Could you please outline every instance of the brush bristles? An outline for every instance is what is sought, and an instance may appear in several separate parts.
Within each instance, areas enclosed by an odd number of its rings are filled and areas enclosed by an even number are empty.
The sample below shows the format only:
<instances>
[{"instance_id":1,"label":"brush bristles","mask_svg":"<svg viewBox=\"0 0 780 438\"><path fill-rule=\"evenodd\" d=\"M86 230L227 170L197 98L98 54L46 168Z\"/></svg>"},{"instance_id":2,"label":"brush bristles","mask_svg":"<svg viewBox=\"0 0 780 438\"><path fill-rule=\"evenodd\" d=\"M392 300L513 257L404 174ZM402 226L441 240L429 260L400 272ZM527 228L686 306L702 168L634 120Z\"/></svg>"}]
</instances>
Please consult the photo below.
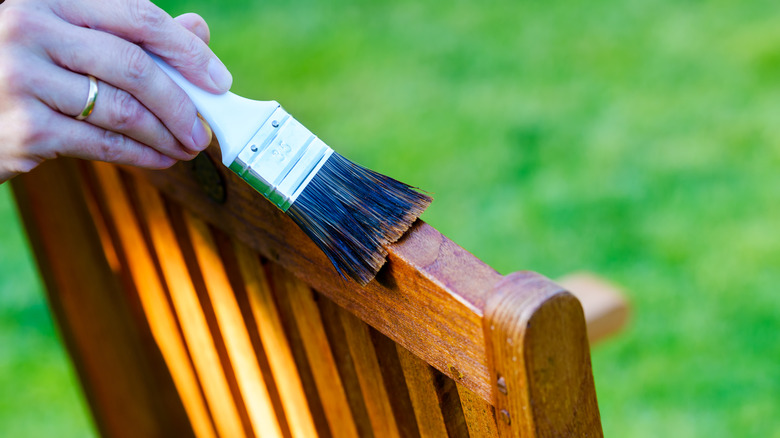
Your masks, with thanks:
<instances>
[{"instance_id":1,"label":"brush bristles","mask_svg":"<svg viewBox=\"0 0 780 438\"><path fill-rule=\"evenodd\" d=\"M347 275L362 285L372 280L385 261L387 253L385 246L398 240L432 201L430 197L401 182L355 164L337 153L333 154L286 212L323 251L342 275Z\"/></svg>"}]
</instances>

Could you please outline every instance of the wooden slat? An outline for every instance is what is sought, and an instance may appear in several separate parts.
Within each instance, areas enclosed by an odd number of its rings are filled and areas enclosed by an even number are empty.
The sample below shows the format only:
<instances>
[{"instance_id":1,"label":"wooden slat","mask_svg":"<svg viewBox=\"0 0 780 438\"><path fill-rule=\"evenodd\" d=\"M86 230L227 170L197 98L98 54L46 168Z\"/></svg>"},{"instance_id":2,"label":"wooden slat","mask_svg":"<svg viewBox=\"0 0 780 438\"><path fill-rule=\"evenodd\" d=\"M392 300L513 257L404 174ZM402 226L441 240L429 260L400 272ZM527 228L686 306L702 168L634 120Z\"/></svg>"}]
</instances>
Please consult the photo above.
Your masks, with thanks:
<instances>
[{"instance_id":1,"label":"wooden slat","mask_svg":"<svg viewBox=\"0 0 780 438\"><path fill-rule=\"evenodd\" d=\"M447 428L440 406L432 371L429 364L399 345L398 350L398 355L405 378L420 433L423 438L430 437L444 437L448 436Z\"/></svg>"},{"instance_id":2,"label":"wooden slat","mask_svg":"<svg viewBox=\"0 0 780 438\"><path fill-rule=\"evenodd\" d=\"M215 243L206 224L185 212L184 219L217 321L241 394L254 430L257 435L265 437L282 436L270 396L261 373L242 315L220 257Z\"/></svg>"},{"instance_id":3,"label":"wooden slat","mask_svg":"<svg viewBox=\"0 0 780 438\"><path fill-rule=\"evenodd\" d=\"M357 374L356 366L353 360L349 347L345 341L346 336L339 314L344 311L324 296L318 294L314 296L328 341L341 381L358 434L362 438L374 438L373 429L370 421Z\"/></svg>"},{"instance_id":4,"label":"wooden slat","mask_svg":"<svg viewBox=\"0 0 780 438\"><path fill-rule=\"evenodd\" d=\"M494 412L494 408L490 404L462 385L458 385L458 392L469 433L471 437L490 438L498 437L498 432Z\"/></svg>"},{"instance_id":5,"label":"wooden slat","mask_svg":"<svg viewBox=\"0 0 780 438\"><path fill-rule=\"evenodd\" d=\"M601 436L584 317L577 299L537 273L519 273L503 277L423 223L417 222L401 241L389 248L389 263L366 288L339 277L318 249L286 218L229 175L226 205L217 208L199 192L182 164L172 171L146 175L175 198L188 204L195 213L171 211L178 226L156 225L164 213L162 203L155 205L149 220L150 237L144 234L115 168L97 163L93 187L100 199L98 210L107 217L102 266L108 266L112 247L129 290L137 292L149 329L165 361L196 434L207 437L216 434L203 395L213 404L213 391L197 381L195 369L207 380L205 363L221 363L230 392L220 382L223 400L233 396L246 427L263 436L293 435L289 412L305 395L310 412L298 437L314 430L333 437L370 435L384 424L396 436L529 436ZM229 233L240 248L245 243L272 260L270 283L265 277L257 257L248 249L233 251L227 237L215 242L212 232L199 215ZM280 367L290 365L292 356L301 380L292 383L292 399L282 387ZM177 246L185 242L184 260L162 249L150 252L149 243ZM207 359L187 351L183 337L191 348L201 341L216 348ZM175 278L177 270L185 277L170 281L170 301L159 275ZM290 347L278 362L269 347L285 349L285 337ZM98 226L91 233L93 242L101 242ZM283 321L274 318L274 297ZM142 189L140 206L149 204ZM380 330L385 336L367 327L361 320ZM499 427L490 428L493 414ZM496 411L481 401L490 400Z\"/></svg>"},{"instance_id":6,"label":"wooden slat","mask_svg":"<svg viewBox=\"0 0 780 438\"><path fill-rule=\"evenodd\" d=\"M137 180L137 191L145 221L161 268L192 359L217 429L221 436L239 437L244 435L240 417L231 393L212 337L180 247L161 198L155 189L143 181Z\"/></svg>"},{"instance_id":7,"label":"wooden slat","mask_svg":"<svg viewBox=\"0 0 780 438\"><path fill-rule=\"evenodd\" d=\"M464 377L458 381L488 401L492 399L490 380L487 371L482 316L485 294L502 278L497 272L442 235L432 227L420 221L397 243L389 247L388 263L379 274L377 280L364 287L340 277L326 257L295 224L275 207L246 186L245 182L220 165L218 169L226 186L226 202L217 207L195 180L189 163L181 163L164 172L151 172L135 169L129 171L142 175L174 199L185 205L201 218L258 251L264 256L299 276L309 285L423 359L447 375L453 377L448 367L454 364ZM219 163L218 150L215 146L207 152ZM440 309L448 309L446 316Z\"/></svg>"},{"instance_id":8,"label":"wooden slat","mask_svg":"<svg viewBox=\"0 0 780 438\"><path fill-rule=\"evenodd\" d=\"M259 335L267 355L271 370L278 389L292 436L296 438L315 437L317 433L311 413L309 409L301 380L275 304L267 278L256 253L240 242L234 241L234 250L247 293L251 309L258 327Z\"/></svg>"},{"instance_id":9,"label":"wooden slat","mask_svg":"<svg viewBox=\"0 0 780 438\"><path fill-rule=\"evenodd\" d=\"M382 373L371 338L369 327L358 318L343 309L340 313L341 322L344 328L345 339L354 361L360 386L374 434L377 438L392 438L401 436L397 426L388 394L385 388Z\"/></svg>"},{"instance_id":10,"label":"wooden slat","mask_svg":"<svg viewBox=\"0 0 780 438\"><path fill-rule=\"evenodd\" d=\"M327 338L325 334L325 329L311 289L303 283L285 271L274 268L274 283L277 293L277 299L287 302L283 307L290 309L290 314L286 315L294 320L297 329L305 352L330 430L334 437L355 437L359 436L344 388Z\"/></svg>"},{"instance_id":11,"label":"wooden slat","mask_svg":"<svg viewBox=\"0 0 780 438\"><path fill-rule=\"evenodd\" d=\"M421 437L406 381L399 357L397 344L392 340L371 327L369 331L377 355L377 359L382 373L382 378L400 434L403 438L416 438Z\"/></svg>"},{"instance_id":12,"label":"wooden slat","mask_svg":"<svg viewBox=\"0 0 780 438\"><path fill-rule=\"evenodd\" d=\"M457 385L453 380L444 375L434 368L429 367L432 373L441 412L443 416L448 437L453 438L469 438L469 432L459 396Z\"/></svg>"},{"instance_id":13,"label":"wooden slat","mask_svg":"<svg viewBox=\"0 0 780 438\"><path fill-rule=\"evenodd\" d=\"M118 238L117 249L139 296L152 333L169 368L172 377L191 422L196 435L206 437L215 436L215 432L184 342L179 335L179 331L175 317L153 263L150 251L146 245L138 222L116 168L104 163L95 163L93 167L98 183L101 203L106 206L109 215L108 223L114 225L113 231Z\"/></svg>"},{"instance_id":14,"label":"wooden slat","mask_svg":"<svg viewBox=\"0 0 780 438\"><path fill-rule=\"evenodd\" d=\"M89 195L84 193L74 160L58 159L43 163L31 173L18 176L10 182L46 287L49 303L74 364L101 435L117 437L158 436L192 436L193 432L182 404L164 406L159 394L166 390L159 386L150 372L150 367L165 366L161 357L147 356L141 327L135 326L118 277L118 265L109 263L95 222L88 207Z\"/></svg>"},{"instance_id":15,"label":"wooden slat","mask_svg":"<svg viewBox=\"0 0 780 438\"><path fill-rule=\"evenodd\" d=\"M629 305L623 293L614 285L592 273L586 272L576 272L555 281L576 296L582 305L586 321L589 341L591 345L618 333L625 325L628 319L629 311Z\"/></svg>"},{"instance_id":16,"label":"wooden slat","mask_svg":"<svg viewBox=\"0 0 780 438\"><path fill-rule=\"evenodd\" d=\"M495 378L495 403L500 436L529 437L584 436L593 437L603 436L596 399L584 318L579 302L573 296L542 276L532 273L516 273L505 278L491 294L485 309L485 327L491 373Z\"/></svg>"}]
</instances>

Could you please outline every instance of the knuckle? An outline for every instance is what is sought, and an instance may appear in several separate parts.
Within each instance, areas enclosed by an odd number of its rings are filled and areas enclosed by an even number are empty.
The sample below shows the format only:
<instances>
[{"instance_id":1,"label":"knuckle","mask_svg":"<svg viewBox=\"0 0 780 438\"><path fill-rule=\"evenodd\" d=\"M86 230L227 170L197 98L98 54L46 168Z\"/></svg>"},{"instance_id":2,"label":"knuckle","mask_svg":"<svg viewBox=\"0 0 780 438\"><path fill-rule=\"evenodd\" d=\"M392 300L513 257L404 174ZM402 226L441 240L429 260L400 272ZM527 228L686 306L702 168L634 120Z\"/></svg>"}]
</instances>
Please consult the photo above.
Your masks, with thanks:
<instances>
[{"instance_id":1,"label":"knuckle","mask_svg":"<svg viewBox=\"0 0 780 438\"><path fill-rule=\"evenodd\" d=\"M185 43L182 51L183 55L182 59L187 60L187 62L191 63L192 67L196 69L205 71L211 58L205 49L205 44L195 36L191 35Z\"/></svg>"},{"instance_id":2,"label":"knuckle","mask_svg":"<svg viewBox=\"0 0 780 438\"><path fill-rule=\"evenodd\" d=\"M33 105L27 104L20 104L17 108L17 113L14 119L14 123L19 143L30 147L34 147L45 142L49 136L50 116L45 112Z\"/></svg>"},{"instance_id":3,"label":"knuckle","mask_svg":"<svg viewBox=\"0 0 780 438\"><path fill-rule=\"evenodd\" d=\"M131 19L138 31L142 32L142 35L155 32L163 25L168 17L163 11L148 0L133 0L128 3Z\"/></svg>"},{"instance_id":4,"label":"knuckle","mask_svg":"<svg viewBox=\"0 0 780 438\"><path fill-rule=\"evenodd\" d=\"M31 29L34 30L38 28L38 20L36 20L34 11L27 7L13 4L2 9L0 13L0 28L2 31L3 38L11 41L19 39L30 33Z\"/></svg>"},{"instance_id":5,"label":"knuckle","mask_svg":"<svg viewBox=\"0 0 780 438\"><path fill-rule=\"evenodd\" d=\"M152 69L151 60L137 45L128 44L124 50L125 52L122 58L126 60L125 78L132 84L139 87L144 83L151 73Z\"/></svg>"},{"instance_id":6,"label":"knuckle","mask_svg":"<svg viewBox=\"0 0 780 438\"><path fill-rule=\"evenodd\" d=\"M143 109L139 103L127 92L120 90L116 90L111 107L112 108L109 115L109 124L115 129L121 131L131 129L137 126L143 117Z\"/></svg>"},{"instance_id":7,"label":"knuckle","mask_svg":"<svg viewBox=\"0 0 780 438\"><path fill-rule=\"evenodd\" d=\"M9 56L5 56L2 63L0 63L0 83L9 90L20 90L25 89L31 76L28 69L24 64L23 60L13 54L9 54Z\"/></svg>"},{"instance_id":8,"label":"knuckle","mask_svg":"<svg viewBox=\"0 0 780 438\"><path fill-rule=\"evenodd\" d=\"M188 129L184 132L189 132L193 123L197 113L190 99L182 92L177 94L171 107L171 113L176 115L178 120L180 120L183 127ZM185 123L186 120L192 120L191 122Z\"/></svg>"},{"instance_id":9,"label":"knuckle","mask_svg":"<svg viewBox=\"0 0 780 438\"><path fill-rule=\"evenodd\" d=\"M119 162L123 155L127 140L125 136L114 131L106 130L103 135L102 141L99 145L99 148L97 152L97 157L100 161L111 162Z\"/></svg>"}]
</instances>

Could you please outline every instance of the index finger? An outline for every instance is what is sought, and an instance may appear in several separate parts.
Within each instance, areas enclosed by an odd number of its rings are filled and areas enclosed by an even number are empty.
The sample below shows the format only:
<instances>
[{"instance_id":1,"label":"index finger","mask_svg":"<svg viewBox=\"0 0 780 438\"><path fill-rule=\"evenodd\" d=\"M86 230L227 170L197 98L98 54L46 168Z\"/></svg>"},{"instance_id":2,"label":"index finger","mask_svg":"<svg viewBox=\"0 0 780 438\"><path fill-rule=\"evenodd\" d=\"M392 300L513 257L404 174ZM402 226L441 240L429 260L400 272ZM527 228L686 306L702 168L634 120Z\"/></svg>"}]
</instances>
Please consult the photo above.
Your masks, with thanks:
<instances>
[{"instance_id":1,"label":"index finger","mask_svg":"<svg viewBox=\"0 0 780 438\"><path fill-rule=\"evenodd\" d=\"M75 1L53 2L52 8L59 16L73 24L107 32L140 45L147 50L158 55L175 68L192 83L210 92L219 93L227 91L232 84L232 76L222 63L203 41L174 20L171 16L148 0L94 0L90 1Z\"/></svg>"}]
</instances>

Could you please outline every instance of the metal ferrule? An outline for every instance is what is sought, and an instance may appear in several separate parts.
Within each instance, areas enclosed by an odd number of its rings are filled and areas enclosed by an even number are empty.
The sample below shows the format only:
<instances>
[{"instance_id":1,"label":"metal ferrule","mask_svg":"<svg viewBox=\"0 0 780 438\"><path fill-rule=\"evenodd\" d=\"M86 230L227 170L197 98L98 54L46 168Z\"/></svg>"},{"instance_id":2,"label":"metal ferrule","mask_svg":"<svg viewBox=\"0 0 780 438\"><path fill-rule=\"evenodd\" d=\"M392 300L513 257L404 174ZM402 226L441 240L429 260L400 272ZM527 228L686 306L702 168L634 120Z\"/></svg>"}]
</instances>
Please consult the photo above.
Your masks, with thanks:
<instances>
[{"instance_id":1,"label":"metal ferrule","mask_svg":"<svg viewBox=\"0 0 780 438\"><path fill-rule=\"evenodd\" d=\"M266 121L238 155L229 167L233 171L283 211L287 211L334 151L285 111L280 106Z\"/></svg>"}]
</instances>

